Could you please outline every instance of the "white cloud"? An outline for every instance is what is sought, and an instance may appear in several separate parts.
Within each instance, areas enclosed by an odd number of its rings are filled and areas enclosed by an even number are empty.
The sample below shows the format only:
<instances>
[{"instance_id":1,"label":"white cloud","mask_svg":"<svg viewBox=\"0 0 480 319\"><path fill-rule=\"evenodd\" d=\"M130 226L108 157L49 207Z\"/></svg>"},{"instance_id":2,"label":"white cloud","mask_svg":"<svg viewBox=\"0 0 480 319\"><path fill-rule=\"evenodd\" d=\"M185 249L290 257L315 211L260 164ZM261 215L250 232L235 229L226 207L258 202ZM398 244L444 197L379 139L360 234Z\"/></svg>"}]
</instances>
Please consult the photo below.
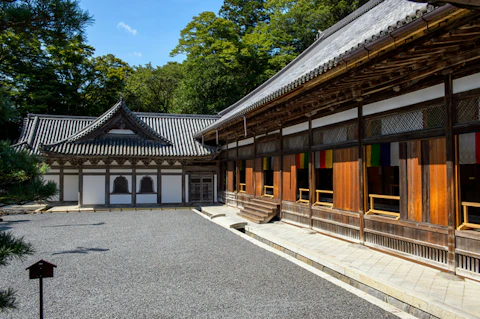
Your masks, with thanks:
<instances>
[{"instance_id":1,"label":"white cloud","mask_svg":"<svg viewBox=\"0 0 480 319\"><path fill-rule=\"evenodd\" d=\"M142 57L142 53L138 52L134 52L131 54L137 57Z\"/></svg>"},{"instance_id":2,"label":"white cloud","mask_svg":"<svg viewBox=\"0 0 480 319\"><path fill-rule=\"evenodd\" d=\"M119 22L117 25L117 28L121 28L130 33L134 35L137 35L138 33L136 29L134 29L128 25L123 22Z\"/></svg>"}]
</instances>

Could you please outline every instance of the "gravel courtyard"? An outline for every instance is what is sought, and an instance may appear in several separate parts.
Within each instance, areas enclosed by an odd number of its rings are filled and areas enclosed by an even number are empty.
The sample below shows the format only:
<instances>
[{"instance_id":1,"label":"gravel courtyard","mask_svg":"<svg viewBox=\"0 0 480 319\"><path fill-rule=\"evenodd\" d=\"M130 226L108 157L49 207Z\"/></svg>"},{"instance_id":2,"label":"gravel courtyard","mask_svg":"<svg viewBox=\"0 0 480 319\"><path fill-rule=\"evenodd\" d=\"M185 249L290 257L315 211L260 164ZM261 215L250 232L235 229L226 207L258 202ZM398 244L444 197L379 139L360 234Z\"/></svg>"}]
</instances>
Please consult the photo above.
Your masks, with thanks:
<instances>
[{"instance_id":1,"label":"gravel courtyard","mask_svg":"<svg viewBox=\"0 0 480 319\"><path fill-rule=\"evenodd\" d=\"M394 318L395 316L351 294L296 265L255 245L188 210L165 210L159 211L99 212L95 213L48 213L44 214L4 216L4 222L0 222L0 229L9 230L33 243L37 253L23 262L15 261L8 266L0 268L0 288L13 287L18 293L19 309L5 314L0 313L0 318L38 318L38 280L28 280L28 274L25 268L42 258L57 265L55 278L44 279L45 303L45 318L223 318Z\"/></svg>"}]
</instances>

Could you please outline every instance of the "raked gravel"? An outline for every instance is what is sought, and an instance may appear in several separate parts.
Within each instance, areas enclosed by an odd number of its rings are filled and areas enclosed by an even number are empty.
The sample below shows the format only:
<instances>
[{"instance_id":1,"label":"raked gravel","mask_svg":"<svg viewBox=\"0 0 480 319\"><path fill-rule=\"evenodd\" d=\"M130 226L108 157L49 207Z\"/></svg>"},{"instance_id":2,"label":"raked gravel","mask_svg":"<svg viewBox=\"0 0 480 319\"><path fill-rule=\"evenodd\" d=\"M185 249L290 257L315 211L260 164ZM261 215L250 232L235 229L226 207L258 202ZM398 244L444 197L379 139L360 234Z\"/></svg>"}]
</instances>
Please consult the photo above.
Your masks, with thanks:
<instances>
[{"instance_id":1,"label":"raked gravel","mask_svg":"<svg viewBox=\"0 0 480 319\"><path fill-rule=\"evenodd\" d=\"M120 318L393 318L393 315L344 290L292 263L251 243L189 210L164 210L82 213L52 213L4 216L4 222L0 222L0 230L8 230L34 244L36 253L23 261L15 261L6 267L0 268L0 288L13 287L18 293L18 310L0 314L0 318L38 318L38 280L29 280L25 268L42 258L57 265L55 277L44 280L45 302L45 319Z\"/></svg>"}]
</instances>

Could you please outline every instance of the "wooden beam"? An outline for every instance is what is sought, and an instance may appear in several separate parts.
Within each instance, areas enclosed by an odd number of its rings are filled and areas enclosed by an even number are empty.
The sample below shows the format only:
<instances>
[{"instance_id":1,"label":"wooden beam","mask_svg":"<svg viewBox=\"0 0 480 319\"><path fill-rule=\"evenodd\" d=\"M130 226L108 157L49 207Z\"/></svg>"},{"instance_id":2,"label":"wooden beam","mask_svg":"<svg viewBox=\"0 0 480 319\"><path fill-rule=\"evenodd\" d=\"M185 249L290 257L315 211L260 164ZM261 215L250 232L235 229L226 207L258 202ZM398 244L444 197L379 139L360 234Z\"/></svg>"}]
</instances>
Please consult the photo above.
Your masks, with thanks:
<instances>
[{"instance_id":1,"label":"wooden beam","mask_svg":"<svg viewBox=\"0 0 480 319\"><path fill-rule=\"evenodd\" d=\"M452 74L445 75L445 96L446 114L447 112L445 132L446 142L446 161L447 183L447 198L446 196L448 210L448 246L447 265L450 271L455 272L456 268L455 244L456 215L457 213L455 207L456 192L455 185L455 169L454 156L455 152L454 145L454 141L453 126L455 113L453 97L453 79Z\"/></svg>"},{"instance_id":2,"label":"wooden beam","mask_svg":"<svg viewBox=\"0 0 480 319\"><path fill-rule=\"evenodd\" d=\"M357 116L358 150L358 163L359 185L359 217L359 239L361 243L365 243L365 237L364 233L365 223L364 217L366 209L366 193L365 170L365 158L363 142L364 131L363 110L363 105L359 104L357 108Z\"/></svg>"}]
</instances>

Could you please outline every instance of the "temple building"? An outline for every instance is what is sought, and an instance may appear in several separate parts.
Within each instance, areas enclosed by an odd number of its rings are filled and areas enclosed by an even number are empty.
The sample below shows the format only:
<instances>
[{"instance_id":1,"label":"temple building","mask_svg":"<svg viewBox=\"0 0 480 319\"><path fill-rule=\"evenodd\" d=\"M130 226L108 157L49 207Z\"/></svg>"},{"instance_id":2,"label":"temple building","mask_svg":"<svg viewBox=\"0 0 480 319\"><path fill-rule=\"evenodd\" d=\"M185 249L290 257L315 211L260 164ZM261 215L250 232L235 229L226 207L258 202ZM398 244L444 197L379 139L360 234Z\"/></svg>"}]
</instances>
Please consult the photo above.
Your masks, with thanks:
<instances>
[{"instance_id":1,"label":"temple building","mask_svg":"<svg viewBox=\"0 0 480 319\"><path fill-rule=\"evenodd\" d=\"M121 101L98 118L29 114L25 121L19 142L16 147L31 150L34 154L41 155L51 168L44 178L57 183L60 193L51 201L66 202L74 202L81 206L114 205L138 206L155 204L183 205L189 202L213 202L216 195L217 168L214 159L217 155L217 147L203 145L192 137L193 133L198 131L213 123L218 117L205 115L179 115L144 113L134 113Z\"/></svg>"},{"instance_id":2,"label":"temple building","mask_svg":"<svg viewBox=\"0 0 480 319\"><path fill-rule=\"evenodd\" d=\"M471 278L480 279L480 123L480 6L463 0L436 5L400 0L372 0L330 28L319 33L315 42L291 63L248 95L215 116L173 115L133 113L121 102L97 119L35 115L28 115L18 145L42 156L52 167L47 178L56 181L60 187L59 201L78 201L79 205L125 205L212 202L218 201L241 209L240 215L254 222L265 223L276 217L285 222L380 250Z\"/></svg>"}]
</instances>

